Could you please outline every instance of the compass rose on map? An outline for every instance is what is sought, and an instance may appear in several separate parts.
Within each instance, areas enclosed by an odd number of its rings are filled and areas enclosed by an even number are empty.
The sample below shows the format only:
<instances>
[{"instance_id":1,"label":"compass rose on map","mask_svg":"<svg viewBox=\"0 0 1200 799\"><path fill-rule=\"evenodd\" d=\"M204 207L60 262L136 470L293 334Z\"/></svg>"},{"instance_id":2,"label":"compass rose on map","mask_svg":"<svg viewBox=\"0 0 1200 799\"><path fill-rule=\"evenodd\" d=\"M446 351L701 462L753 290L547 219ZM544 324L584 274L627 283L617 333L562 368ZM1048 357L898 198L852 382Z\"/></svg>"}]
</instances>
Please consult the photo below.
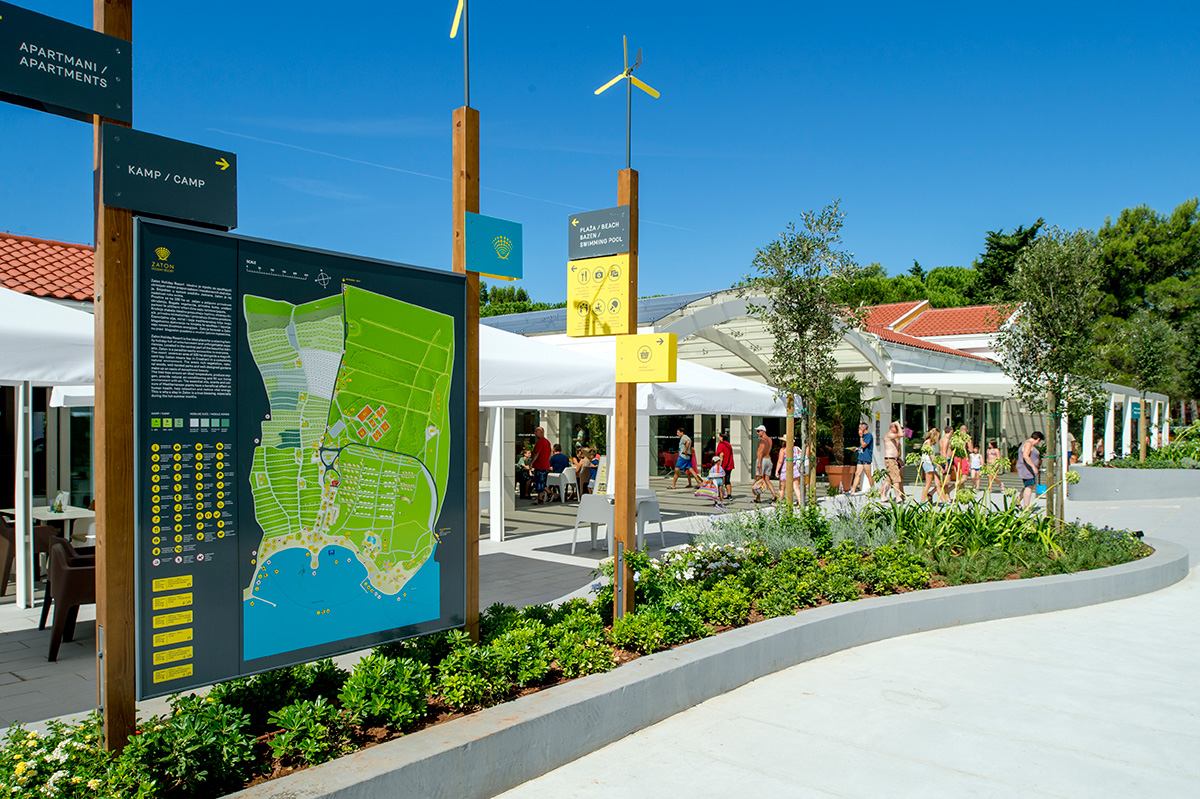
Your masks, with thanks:
<instances>
[{"instance_id":1,"label":"compass rose on map","mask_svg":"<svg viewBox=\"0 0 1200 799\"><path fill-rule=\"evenodd\" d=\"M322 269L319 273L315 280L322 288L325 288L332 278Z\"/></svg>"}]
</instances>

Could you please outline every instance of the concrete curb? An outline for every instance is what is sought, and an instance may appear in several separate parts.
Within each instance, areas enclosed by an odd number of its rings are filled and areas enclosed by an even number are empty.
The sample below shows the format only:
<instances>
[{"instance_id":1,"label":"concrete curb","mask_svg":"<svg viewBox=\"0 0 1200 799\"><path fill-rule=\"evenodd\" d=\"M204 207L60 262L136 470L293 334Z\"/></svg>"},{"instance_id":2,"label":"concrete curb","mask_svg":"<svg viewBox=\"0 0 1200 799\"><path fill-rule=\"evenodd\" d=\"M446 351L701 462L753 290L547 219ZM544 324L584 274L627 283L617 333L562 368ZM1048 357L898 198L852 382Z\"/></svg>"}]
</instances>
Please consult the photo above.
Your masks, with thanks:
<instances>
[{"instance_id":1,"label":"concrete curb","mask_svg":"<svg viewBox=\"0 0 1200 799\"><path fill-rule=\"evenodd\" d=\"M1154 554L1140 561L1091 572L929 590L809 609L794 616L773 619L630 662L613 671L573 681L232 795L240 799L303 799L310 797L353 799L382 796L469 798L485 799L534 778L681 711L775 671L834 652L891 637L963 624L1075 608L1149 593L1179 581L1188 574L1188 551L1173 543L1153 539Z\"/></svg>"},{"instance_id":2,"label":"concrete curb","mask_svg":"<svg viewBox=\"0 0 1200 799\"><path fill-rule=\"evenodd\" d=\"M1069 499L1087 501L1095 500L1188 498L1200 496L1200 469L1148 469L1093 467L1071 465L1071 470L1080 473L1080 483L1068 487Z\"/></svg>"}]
</instances>

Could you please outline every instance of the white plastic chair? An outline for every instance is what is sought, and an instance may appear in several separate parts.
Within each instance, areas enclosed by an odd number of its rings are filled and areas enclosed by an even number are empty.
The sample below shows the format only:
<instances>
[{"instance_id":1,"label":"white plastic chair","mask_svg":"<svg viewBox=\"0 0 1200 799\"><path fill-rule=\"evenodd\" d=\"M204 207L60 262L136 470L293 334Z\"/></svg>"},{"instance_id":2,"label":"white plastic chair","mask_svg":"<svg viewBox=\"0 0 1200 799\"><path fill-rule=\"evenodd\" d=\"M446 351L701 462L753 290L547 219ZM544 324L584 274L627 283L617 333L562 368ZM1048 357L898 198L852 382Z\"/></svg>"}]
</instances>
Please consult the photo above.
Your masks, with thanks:
<instances>
[{"instance_id":1,"label":"white plastic chair","mask_svg":"<svg viewBox=\"0 0 1200 799\"><path fill-rule=\"evenodd\" d=\"M568 487L575 487L577 495L578 494L577 475L573 466L569 466L562 473L548 475L548 486L551 485L557 486L560 498L560 502L566 503L566 491Z\"/></svg>"},{"instance_id":2,"label":"white plastic chair","mask_svg":"<svg viewBox=\"0 0 1200 799\"><path fill-rule=\"evenodd\" d=\"M636 500L637 545L639 549L644 548L644 527L647 522L657 522L660 529L660 539L661 547L665 549L665 537L657 495L652 490L647 494L638 489Z\"/></svg>"},{"instance_id":3,"label":"white plastic chair","mask_svg":"<svg viewBox=\"0 0 1200 799\"><path fill-rule=\"evenodd\" d=\"M590 523L591 541L591 549L596 549L597 525L605 524L610 551L614 525L614 505L605 495L587 494L581 496L577 511L577 516L573 533L571 554L575 553L579 524Z\"/></svg>"}]
</instances>

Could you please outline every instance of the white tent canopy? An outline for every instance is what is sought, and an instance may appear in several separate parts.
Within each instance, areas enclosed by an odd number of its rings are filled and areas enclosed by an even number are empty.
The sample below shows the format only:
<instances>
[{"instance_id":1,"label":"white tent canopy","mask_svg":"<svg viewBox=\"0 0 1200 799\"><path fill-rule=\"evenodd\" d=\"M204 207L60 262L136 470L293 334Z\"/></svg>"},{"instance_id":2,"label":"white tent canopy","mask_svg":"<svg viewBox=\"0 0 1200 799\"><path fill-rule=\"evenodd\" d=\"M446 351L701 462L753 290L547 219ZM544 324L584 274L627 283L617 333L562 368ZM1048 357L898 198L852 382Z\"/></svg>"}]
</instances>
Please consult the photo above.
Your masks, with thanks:
<instances>
[{"instance_id":1,"label":"white tent canopy","mask_svg":"<svg viewBox=\"0 0 1200 799\"><path fill-rule=\"evenodd\" d=\"M479 398L482 407L515 407L572 410L580 403L596 402L611 408L614 395L614 363L603 361L593 356L569 354L545 342L504 331L480 324ZM536 402L529 398L537 396Z\"/></svg>"},{"instance_id":2,"label":"white tent canopy","mask_svg":"<svg viewBox=\"0 0 1200 799\"><path fill-rule=\"evenodd\" d=\"M92 383L94 371L93 351L94 319L91 314L0 287L0 384L17 386L15 469L16 479L15 489L16 599L18 607L32 607L34 566L31 482L32 463L32 387L56 385L86 385Z\"/></svg>"},{"instance_id":3,"label":"white tent canopy","mask_svg":"<svg viewBox=\"0 0 1200 799\"><path fill-rule=\"evenodd\" d=\"M28 382L35 386L93 383L94 358L93 354L94 318L87 312L70 308L0 287L0 384L13 385Z\"/></svg>"},{"instance_id":4,"label":"white tent canopy","mask_svg":"<svg viewBox=\"0 0 1200 799\"><path fill-rule=\"evenodd\" d=\"M723 413L740 415L785 416L786 409L783 399L769 386L682 360L677 362L677 382L638 384L638 415L663 415L705 413ZM574 396L539 392L536 385L519 397L519 403L486 402L481 390L481 405L488 407L518 407L605 414L612 414L615 391L615 337L573 338L563 335L548 335L526 340L552 346L561 353L560 360L565 363L577 362L602 365L605 371L598 376L598 388L605 390L602 395ZM481 365L488 355L481 342Z\"/></svg>"}]
</instances>

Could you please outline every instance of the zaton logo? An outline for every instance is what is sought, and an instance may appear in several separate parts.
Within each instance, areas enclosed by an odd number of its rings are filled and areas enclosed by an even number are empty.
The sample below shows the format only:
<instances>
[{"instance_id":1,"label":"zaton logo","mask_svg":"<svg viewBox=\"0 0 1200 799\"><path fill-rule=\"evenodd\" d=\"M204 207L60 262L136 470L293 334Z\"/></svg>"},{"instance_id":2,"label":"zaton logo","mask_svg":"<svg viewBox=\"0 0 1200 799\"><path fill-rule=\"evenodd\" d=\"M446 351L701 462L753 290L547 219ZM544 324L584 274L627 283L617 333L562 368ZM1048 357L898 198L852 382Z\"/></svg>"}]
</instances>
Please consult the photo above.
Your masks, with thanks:
<instances>
[{"instance_id":1,"label":"zaton logo","mask_svg":"<svg viewBox=\"0 0 1200 799\"><path fill-rule=\"evenodd\" d=\"M512 245L510 240L504 236L498 236L493 241L494 247L499 258L506 260L512 250Z\"/></svg>"},{"instance_id":2,"label":"zaton logo","mask_svg":"<svg viewBox=\"0 0 1200 799\"><path fill-rule=\"evenodd\" d=\"M158 258L150 263L150 270L158 272L169 273L174 273L174 266L167 261L171 254L170 249L160 246L154 249L154 255Z\"/></svg>"}]
</instances>

